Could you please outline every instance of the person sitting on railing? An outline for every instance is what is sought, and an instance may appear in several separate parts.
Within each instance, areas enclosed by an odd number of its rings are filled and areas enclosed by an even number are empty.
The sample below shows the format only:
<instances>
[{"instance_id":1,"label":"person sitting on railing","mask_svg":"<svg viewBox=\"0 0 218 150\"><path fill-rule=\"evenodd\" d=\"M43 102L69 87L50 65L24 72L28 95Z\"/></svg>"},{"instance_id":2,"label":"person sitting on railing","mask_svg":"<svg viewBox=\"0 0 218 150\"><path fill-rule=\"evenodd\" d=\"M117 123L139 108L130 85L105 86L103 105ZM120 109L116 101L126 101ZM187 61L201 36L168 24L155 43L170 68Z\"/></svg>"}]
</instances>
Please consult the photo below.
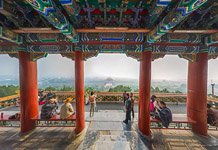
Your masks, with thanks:
<instances>
[{"instance_id":1,"label":"person sitting on railing","mask_svg":"<svg viewBox=\"0 0 218 150\"><path fill-rule=\"evenodd\" d=\"M41 119L47 119L51 118L55 115L57 114L57 108L58 110L57 101L54 96L53 98L49 99L46 104L43 105L41 109Z\"/></svg>"},{"instance_id":2,"label":"person sitting on railing","mask_svg":"<svg viewBox=\"0 0 218 150\"><path fill-rule=\"evenodd\" d=\"M155 108L157 105L157 103L156 98L158 98L154 95L151 96L150 105L150 115L153 117L155 117L156 113L157 113L155 109Z\"/></svg>"},{"instance_id":3,"label":"person sitting on railing","mask_svg":"<svg viewBox=\"0 0 218 150\"><path fill-rule=\"evenodd\" d=\"M212 126L216 126L217 128L218 124L218 110L212 109L212 106L209 104L207 104L207 123Z\"/></svg>"},{"instance_id":4,"label":"person sitting on railing","mask_svg":"<svg viewBox=\"0 0 218 150\"><path fill-rule=\"evenodd\" d=\"M49 90L49 92L47 94L47 99L49 99L53 97L54 93L53 94L51 90Z\"/></svg>"},{"instance_id":5,"label":"person sitting on railing","mask_svg":"<svg viewBox=\"0 0 218 150\"><path fill-rule=\"evenodd\" d=\"M46 103L46 99L47 95L43 92L45 91L40 91L39 94L39 105L42 105Z\"/></svg>"},{"instance_id":6,"label":"person sitting on railing","mask_svg":"<svg viewBox=\"0 0 218 150\"><path fill-rule=\"evenodd\" d=\"M20 98L18 96L16 99L16 107L19 107L20 105Z\"/></svg>"},{"instance_id":7,"label":"person sitting on railing","mask_svg":"<svg viewBox=\"0 0 218 150\"><path fill-rule=\"evenodd\" d=\"M65 119L69 117L74 114L75 114L75 112L73 108L71 103L70 103L72 100L72 98L68 98L63 102L65 103L61 106L60 113L60 117L61 119Z\"/></svg>"},{"instance_id":8,"label":"person sitting on railing","mask_svg":"<svg viewBox=\"0 0 218 150\"><path fill-rule=\"evenodd\" d=\"M159 104L155 107L159 115L159 117L163 126L167 128L168 128L170 122L172 122L172 114L171 110L167 107L165 102L161 101L158 101L160 102L156 104Z\"/></svg>"}]
</instances>

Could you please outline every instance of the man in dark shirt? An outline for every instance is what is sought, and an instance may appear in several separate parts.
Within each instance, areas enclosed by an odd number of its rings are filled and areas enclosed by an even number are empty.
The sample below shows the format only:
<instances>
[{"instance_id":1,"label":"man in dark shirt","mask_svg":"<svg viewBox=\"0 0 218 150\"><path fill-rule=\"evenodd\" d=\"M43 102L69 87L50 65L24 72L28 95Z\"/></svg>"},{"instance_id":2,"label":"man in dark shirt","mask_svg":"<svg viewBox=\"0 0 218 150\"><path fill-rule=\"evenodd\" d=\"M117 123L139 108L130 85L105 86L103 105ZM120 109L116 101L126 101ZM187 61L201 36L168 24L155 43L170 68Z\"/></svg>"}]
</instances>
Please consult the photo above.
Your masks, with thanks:
<instances>
[{"instance_id":1,"label":"man in dark shirt","mask_svg":"<svg viewBox=\"0 0 218 150\"><path fill-rule=\"evenodd\" d=\"M163 126L167 128L168 128L170 122L172 122L172 113L170 109L168 108L167 107L165 102L162 101L161 100L156 108L158 112L160 120L161 120Z\"/></svg>"},{"instance_id":2,"label":"man in dark shirt","mask_svg":"<svg viewBox=\"0 0 218 150\"><path fill-rule=\"evenodd\" d=\"M45 119L45 120L50 118L54 115L57 114L56 110L58 106L57 107L57 103L53 100L55 99L50 99L47 103L42 106L41 111L41 117L40 115L41 119Z\"/></svg>"},{"instance_id":3,"label":"man in dark shirt","mask_svg":"<svg viewBox=\"0 0 218 150\"><path fill-rule=\"evenodd\" d=\"M126 91L124 91L123 96L124 106L125 104L125 102L128 98Z\"/></svg>"},{"instance_id":4,"label":"man in dark shirt","mask_svg":"<svg viewBox=\"0 0 218 150\"><path fill-rule=\"evenodd\" d=\"M125 102L126 118L123 122L127 124L128 124L128 121L131 121L131 98L130 100L129 95L127 92L127 100Z\"/></svg>"}]
</instances>

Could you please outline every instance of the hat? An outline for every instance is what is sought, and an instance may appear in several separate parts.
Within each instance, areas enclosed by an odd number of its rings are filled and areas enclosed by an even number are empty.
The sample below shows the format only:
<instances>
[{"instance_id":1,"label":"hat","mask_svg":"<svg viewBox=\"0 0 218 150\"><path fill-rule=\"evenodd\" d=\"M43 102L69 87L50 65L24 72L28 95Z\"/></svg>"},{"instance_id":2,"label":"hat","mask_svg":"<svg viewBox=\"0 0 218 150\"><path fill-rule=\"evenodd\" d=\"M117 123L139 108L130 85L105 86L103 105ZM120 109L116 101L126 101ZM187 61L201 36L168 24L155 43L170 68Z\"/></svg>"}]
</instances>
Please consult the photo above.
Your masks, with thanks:
<instances>
[{"instance_id":1,"label":"hat","mask_svg":"<svg viewBox=\"0 0 218 150\"><path fill-rule=\"evenodd\" d=\"M66 98L68 99L64 100L64 103L67 103L72 101L72 98Z\"/></svg>"},{"instance_id":2,"label":"hat","mask_svg":"<svg viewBox=\"0 0 218 150\"><path fill-rule=\"evenodd\" d=\"M51 103L53 103L57 100L53 98L49 99L50 104Z\"/></svg>"}]
</instances>

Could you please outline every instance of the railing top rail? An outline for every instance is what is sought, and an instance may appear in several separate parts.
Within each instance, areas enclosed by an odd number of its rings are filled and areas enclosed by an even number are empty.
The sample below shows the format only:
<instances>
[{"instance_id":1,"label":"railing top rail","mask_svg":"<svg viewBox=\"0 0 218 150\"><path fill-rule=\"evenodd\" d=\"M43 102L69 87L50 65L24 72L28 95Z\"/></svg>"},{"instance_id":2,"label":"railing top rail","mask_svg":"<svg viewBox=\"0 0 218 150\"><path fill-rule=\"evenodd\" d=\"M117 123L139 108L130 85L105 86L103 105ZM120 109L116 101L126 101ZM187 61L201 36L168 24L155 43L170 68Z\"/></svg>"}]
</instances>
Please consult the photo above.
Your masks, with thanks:
<instances>
[{"instance_id":1,"label":"railing top rail","mask_svg":"<svg viewBox=\"0 0 218 150\"><path fill-rule=\"evenodd\" d=\"M0 98L0 102L2 102L7 101L11 99L18 98L19 96L19 94L15 94L17 95L13 95Z\"/></svg>"}]
</instances>

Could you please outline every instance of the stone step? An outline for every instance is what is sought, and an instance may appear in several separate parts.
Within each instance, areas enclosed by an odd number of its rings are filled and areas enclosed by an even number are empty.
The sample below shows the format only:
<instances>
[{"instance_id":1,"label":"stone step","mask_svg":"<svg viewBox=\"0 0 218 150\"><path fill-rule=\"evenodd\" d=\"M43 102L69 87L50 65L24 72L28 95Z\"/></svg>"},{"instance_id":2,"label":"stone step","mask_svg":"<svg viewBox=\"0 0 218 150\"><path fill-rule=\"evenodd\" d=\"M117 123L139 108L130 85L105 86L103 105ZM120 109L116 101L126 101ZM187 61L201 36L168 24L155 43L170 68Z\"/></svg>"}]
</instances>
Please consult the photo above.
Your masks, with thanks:
<instances>
[{"instance_id":1,"label":"stone step","mask_svg":"<svg viewBox=\"0 0 218 150\"><path fill-rule=\"evenodd\" d=\"M123 136L117 135L100 135L99 139L97 140L100 141L118 141L127 142L126 136L124 134Z\"/></svg>"},{"instance_id":2,"label":"stone step","mask_svg":"<svg viewBox=\"0 0 218 150\"><path fill-rule=\"evenodd\" d=\"M128 142L112 141L97 141L95 144L95 150L128 150L132 149L130 147L130 143Z\"/></svg>"}]
</instances>

